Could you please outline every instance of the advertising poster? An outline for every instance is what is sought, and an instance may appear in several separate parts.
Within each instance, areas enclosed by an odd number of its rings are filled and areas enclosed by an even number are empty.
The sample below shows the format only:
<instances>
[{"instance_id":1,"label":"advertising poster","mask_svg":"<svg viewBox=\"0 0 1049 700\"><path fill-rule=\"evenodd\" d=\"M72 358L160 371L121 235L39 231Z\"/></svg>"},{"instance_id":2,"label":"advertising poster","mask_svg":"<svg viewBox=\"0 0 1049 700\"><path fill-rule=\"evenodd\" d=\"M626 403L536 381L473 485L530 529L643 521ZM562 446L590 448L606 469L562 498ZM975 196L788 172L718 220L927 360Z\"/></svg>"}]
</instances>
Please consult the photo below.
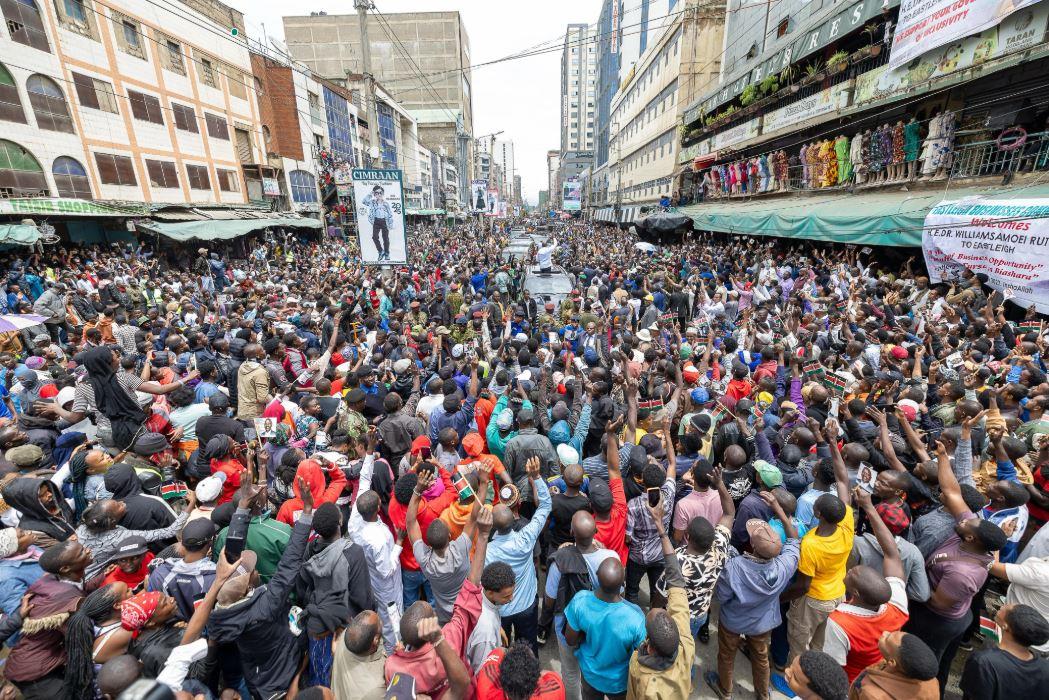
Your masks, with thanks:
<instances>
[{"instance_id":1,"label":"advertising poster","mask_svg":"<svg viewBox=\"0 0 1049 700\"><path fill-rule=\"evenodd\" d=\"M926 215L922 246L931 282L949 282L959 278L964 269L988 275L988 284L1022 307L1035 306L1040 313L1049 313L1049 199L987 200L941 202Z\"/></svg>"},{"instance_id":2,"label":"advertising poster","mask_svg":"<svg viewBox=\"0 0 1049 700\"><path fill-rule=\"evenodd\" d=\"M841 109L847 105L849 88L849 83L841 83L797 101L787 106L768 113L762 119L764 135L780 129L826 113Z\"/></svg>"},{"instance_id":3,"label":"advertising poster","mask_svg":"<svg viewBox=\"0 0 1049 700\"><path fill-rule=\"evenodd\" d=\"M853 101L858 104L893 97L928 81L933 82L982 63L1024 50L1042 42L1049 18L1049 4L1042 4L1013 13L998 25L925 53L907 64L894 69L889 64L857 76Z\"/></svg>"},{"instance_id":4,"label":"advertising poster","mask_svg":"<svg viewBox=\"0 0 1049 700\"><path fill-rule=\"evenodd\" d=\"M353 198L357 216L358 241L363 264L404 264L407 260L407 249L404 211L402 170L353 169L352 173L353 183Z\"/></svg>"},{"instance_id":5,"label":"advertising poster","mask_svg":"<svg viewBox=\"0 0 1049 700\"><path fill-rule=\"evenodd\" d=\"M486 195L486 205L483 213L487 216L497 216L498 214L499 193L498 188L494 185L490 185L487 190Z\"/></svg>"},{"instance_id":6,"label":"advertising poster","mask_svg":"<svg viewBox=\"0 0 1049 700\"><path fill-rule=\"evenodd\" d=\"M565 211L579 211L581 208L581 182L576 179L567 179L563 186L563 200L562 209Z\"/></svg>"},{"instance_id":7,"label":"advertising poster","mask_svg":"<svg viewBox=\"0 0 1049 700\"><path fill-rule=\"evenodd\" d=\"M890 69L899 68L920 55L995 26L1016 11L1035 4L1039 0L982 0L975 2L960 0L901 0L898 22L892 44L889 63Z\"/></svg>"},{"instance_id":8,"label":"advertising poster","mask_svg":"<svg viewBox=\"0 0 1049 700\"><path fill-rule=\"evenodd\" d=\"M471 207L474 212L483 212L487 210L487 200L486 196L487 188L487 180L471 180Z\"/></svg>"}]
</instances>

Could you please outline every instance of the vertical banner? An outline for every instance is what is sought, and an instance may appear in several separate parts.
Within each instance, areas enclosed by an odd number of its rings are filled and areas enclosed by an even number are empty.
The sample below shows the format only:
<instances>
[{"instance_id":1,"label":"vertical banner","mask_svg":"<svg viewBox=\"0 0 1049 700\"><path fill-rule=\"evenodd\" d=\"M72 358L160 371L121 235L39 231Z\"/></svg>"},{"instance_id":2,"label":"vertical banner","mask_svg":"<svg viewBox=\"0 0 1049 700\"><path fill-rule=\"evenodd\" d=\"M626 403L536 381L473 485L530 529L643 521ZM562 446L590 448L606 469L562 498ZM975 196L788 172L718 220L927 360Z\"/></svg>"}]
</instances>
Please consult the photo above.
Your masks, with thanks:
<instances>
[{"instance_id":1,"label":"vertical banner","mask_svg":"<svg viewBox=\"0 0 1049 700\"><path fill-rule=\"evenodd\" d=\"M474 212L483 212L487 210L487 202L486 198L487 186L487 180L471 180L471 207Z\"/></svg>"},{"instance_id":2,"label":"vertical banner","mask_svg":"<svg viewBox=\"0 0 1049 700\"><path fill-rule=\"evenodd\" d=\"M1014 200L986 200L942 202L927 213L922 238L922 247L931 283L950 282L958 279L964 270L987 274L987 285L1002 292L1011 290L1013 302L1025 308L1033 305L1040 313L1049 313L1049 199L1018 199Z\"/></svg>"},{"instance_id":3,"label":"vertical banner","mask_svg":"<svg viewBox=\"0 0 1049 700\"><path fill-rule=\"evenodd\" d=\"M352 173L353 183L353 197L357 215L358 241L363 264L404 264L407 260L407 248L404 212L402 170L353 169Z\"/></svg>"},{"instance_id":4,"label":"vertical banner","mask_svg":"<svg viewBox=\"0 0 1049 700\"><path fill-rule=\"evenodd\" d=\"M563 188L563 196L562 209L565 211L579 211L581 208L581 183L578 179L572 178L565 181Z\"/></svg>"}]
</instances>

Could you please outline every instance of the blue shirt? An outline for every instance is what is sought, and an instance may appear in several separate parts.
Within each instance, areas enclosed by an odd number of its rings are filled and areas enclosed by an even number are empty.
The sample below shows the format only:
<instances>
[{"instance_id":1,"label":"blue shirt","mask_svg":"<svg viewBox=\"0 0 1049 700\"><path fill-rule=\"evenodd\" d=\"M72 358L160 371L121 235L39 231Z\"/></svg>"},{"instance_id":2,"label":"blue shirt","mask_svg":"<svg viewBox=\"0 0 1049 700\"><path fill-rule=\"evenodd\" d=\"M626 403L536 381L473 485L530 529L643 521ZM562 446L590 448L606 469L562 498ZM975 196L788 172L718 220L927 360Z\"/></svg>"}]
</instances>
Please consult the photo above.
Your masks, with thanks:
<instances>
[{"instance_id":1,"label":"blue shirt","mask_svg":"<svg viewBox=\"0 0 1049 700\"><path fill-rule=\"evenodd\" d=\"M206 403L211 396L219 392L219 386L213 383L206 381L200 381L195 388L195 401L198 403Z\"/></svg>"},{"instance_id":2,"label":"blue shirt","mask_svg":"<svg viewBox=\"0 0 1049 700\"><path fill-rule=\"evenodd\" d=\"M769 525L779 537L782 543L785 544L787 539L783 523L777 518L773 518L767 521ZM803 522L796 516L791 518L792 522L797 530L799 539L805 536L810 528L807 522Z\"/></svg>"},{"instance_id":3,"label":"blue shirt","mask_svg":"<svg viewBox=\"0 0 1049 700\"><path fill-rule=\"evenodd\" d=\"M539 501L538 506L530 522L521 530L504 534L496 534L488 545L485 560L486 565L498 561L506 563L513 569L516 583L512 600L501 608L500 613L503 618L519 613L536 603L537 586L536 571L533 562L533 548L551 510L551 500L548 488L544 480L536 478L535 482Z\"/></svg>"},{"instance_id":4,"label":"blue shirt","mask_svg":"<svg viewBox=\"0 0 1049 700\"><path fill-rule=\"evenodd\" d=\"M579 591L572 599L565 611L566 623L576 630L587 634L575 652L582 674L593 688L606 694L624 693L627 689L629 662L632 654L646 638L645 615L638 606L625 600L609 603L597 598L593 591Z\"/></svg>"}]
</instances>

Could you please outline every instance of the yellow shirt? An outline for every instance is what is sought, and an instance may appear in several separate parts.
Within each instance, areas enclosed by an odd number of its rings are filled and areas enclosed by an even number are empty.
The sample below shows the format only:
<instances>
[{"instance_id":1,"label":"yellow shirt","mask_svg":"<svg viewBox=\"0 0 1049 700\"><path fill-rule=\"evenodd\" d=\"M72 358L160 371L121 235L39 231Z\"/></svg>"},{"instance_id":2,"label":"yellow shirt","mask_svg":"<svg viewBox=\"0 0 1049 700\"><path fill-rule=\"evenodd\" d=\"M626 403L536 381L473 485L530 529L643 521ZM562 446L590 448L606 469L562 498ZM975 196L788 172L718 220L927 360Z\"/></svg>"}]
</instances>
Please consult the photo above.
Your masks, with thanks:
<instances>
[{"instance_id":1,"label":"yellow shirt","mask_svg":"<svg viewBox=\"0 0 1049 700\"><path fill-rule=\"evenodd\" d=\"M815 527L802 538L799 566L799 572L812 578L807 594L817 600L833 600L845 595L844 579L847 561L853 545L854 531L854 519L852 507L846 506L846 514L833 534L827 537L819 536Z\"/></svg>"}]
</instances>

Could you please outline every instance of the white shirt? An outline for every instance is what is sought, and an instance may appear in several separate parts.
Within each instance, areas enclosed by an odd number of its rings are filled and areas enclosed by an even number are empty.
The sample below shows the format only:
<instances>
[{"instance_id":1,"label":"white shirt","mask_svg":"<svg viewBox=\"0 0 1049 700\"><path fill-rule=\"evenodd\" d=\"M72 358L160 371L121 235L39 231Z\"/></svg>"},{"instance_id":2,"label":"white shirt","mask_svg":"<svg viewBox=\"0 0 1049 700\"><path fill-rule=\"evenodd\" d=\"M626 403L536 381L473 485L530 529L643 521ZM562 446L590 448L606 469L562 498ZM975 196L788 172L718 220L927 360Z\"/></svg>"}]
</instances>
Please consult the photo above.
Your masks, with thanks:
<instances>
[{"instance_id":1,"label":"white shirt","mask_svg":"<svg viewBox=\"0 0 1049 700\"><path fill-rule=\"evenodd\" d=\"M180 691L191 664L207 656L208 650L208 643L206 639L198 638L197 640L188 644L176 646L169 654L166 662L156 679L160 683L164 684L174 691Z\"/></svg>"},{"instance_id":2,"label":"white shirt","mask_svg":"<svg viewBox=\"0 0 1049 700\"><path fill-rule=\"evenodd\" d=\"M376 598L384 605L390 602L396 602L399 608L403 601L402 596L401 570L399 558L402 547L394 542L393 536L389 529L379 520L372 522L365 521L354 503L348 525L348 533L351 539L364 549L371 582ZM358 491L358 497L370 489L374 468L374 455L370 454L365 457L360 476Z\"/></svg>"},{"instance_id":3,"label":"white shirt","mask_svg":"<svg viewBox=\"0 0 1049 700\"><path fill-rule=\"evenodd\" d=\"M1005 564L1006 576L1010 584L1006 598L1007 603L1021 603L1033 607L1045 617L1049 618L1049 557L1030 556L1019 564ZM1049 643L1032 648L1044 653L1049 651Z\"/></svg>"}]
</instances>

